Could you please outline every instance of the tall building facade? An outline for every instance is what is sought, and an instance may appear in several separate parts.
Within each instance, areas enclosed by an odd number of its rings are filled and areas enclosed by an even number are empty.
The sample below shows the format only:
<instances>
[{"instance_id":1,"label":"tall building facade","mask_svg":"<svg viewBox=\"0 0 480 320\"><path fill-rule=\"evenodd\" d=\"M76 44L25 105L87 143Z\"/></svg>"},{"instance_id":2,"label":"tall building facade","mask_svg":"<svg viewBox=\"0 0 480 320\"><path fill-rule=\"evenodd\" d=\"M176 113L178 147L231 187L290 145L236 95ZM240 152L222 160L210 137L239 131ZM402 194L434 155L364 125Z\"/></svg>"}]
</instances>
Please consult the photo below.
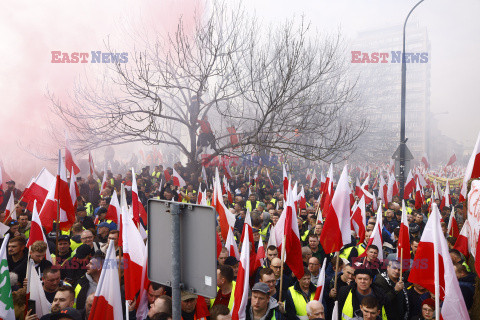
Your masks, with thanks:
<instances>
[{"instance_id":1,"label":"tall building facade","mask_svg":"<svg viewBox=\"0 0 480 320\"><path fill-rule=\"evenodd\" d=\"M403 30L403 24L390 27L360 32L351 45L350 60L351 64L350 71L351 76L357 83L356 87L359 94L360 103L366 107L366 116L369 122L369 127L364 135L359 139L357 149L359 155L365 159L390 159L399 144L400 131L401 89L401 58ZM424 153L429 153L429 135L431 123L430 115L430 73L431 49L427 29L420 26L416 21L410 21L407 26L406 33L407 72L406 81L406 135L408 139L407 146L418 161Z\"/></svg>"}]
</instances>

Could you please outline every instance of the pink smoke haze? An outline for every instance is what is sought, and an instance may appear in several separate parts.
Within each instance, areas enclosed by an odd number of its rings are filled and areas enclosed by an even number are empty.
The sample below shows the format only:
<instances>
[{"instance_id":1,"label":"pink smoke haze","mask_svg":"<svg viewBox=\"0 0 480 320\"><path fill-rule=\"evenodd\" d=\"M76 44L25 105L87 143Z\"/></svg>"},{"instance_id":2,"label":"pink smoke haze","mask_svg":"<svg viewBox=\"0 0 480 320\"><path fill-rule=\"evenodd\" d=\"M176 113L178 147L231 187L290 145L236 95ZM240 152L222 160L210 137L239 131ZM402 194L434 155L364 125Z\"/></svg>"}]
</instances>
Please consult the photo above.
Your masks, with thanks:
<instances>
[{"instance_id":1,"label":"pink smoke haze","mask_svg":"<svg viewBox=\"0 0 480 320\"><path fill-rule=\"evenodd\" d=\"M160 34L165 34L176 29L179 17L183 17L185 23L192 25L193 16L202 12L204 5L202 0L126 1L115 1L111 0L74 2L9 0L0 2L0 33L3 39L0 43L0 55L2 59L0 66L0 95L2 99L2 105L0 109L0 127L2 131L2 150L0 157L4 164L6 172L22 187L45 165L52 173L56 173L56 163L41 161L25 151L25 147L43 147L44 154L53 155L58 147L63 149L63 145L56 146L49 143L48 124L52 117L46 95L49 90L64 103L69 103L74 82L80 78L92 79L103 73L104 66L90 63L91 55L88 63L69 64L59 63L53 65L51 51L74 52L107 51L106 45L107 41L116 52L129 52L130 59L132 47L142 48L144 44L137 36L146 34L148 40ZM89 155L77 155L77 158L87 158ZM65 130L59 126L59 130Z\"/></svg>"}]
</instances>

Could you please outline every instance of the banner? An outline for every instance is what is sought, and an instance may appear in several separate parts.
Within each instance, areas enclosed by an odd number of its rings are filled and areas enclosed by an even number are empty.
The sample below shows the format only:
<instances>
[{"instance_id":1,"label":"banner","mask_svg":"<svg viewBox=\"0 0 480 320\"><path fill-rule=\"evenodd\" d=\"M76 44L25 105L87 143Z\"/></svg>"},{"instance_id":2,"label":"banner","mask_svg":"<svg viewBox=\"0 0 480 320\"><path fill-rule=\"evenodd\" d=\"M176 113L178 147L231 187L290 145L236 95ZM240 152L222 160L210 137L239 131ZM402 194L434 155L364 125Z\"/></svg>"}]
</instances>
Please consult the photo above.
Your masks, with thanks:
<instances>
[{"instance_id":1,"label":"banner","mask_svg":"<svg viewBox=\"0 0 480 320\"><path fill-rule=\"evenodd\" d=\"M471 185L471 189L468 195L467 199L468 203L467 210L467 219L469 223L469 236L468 241L470 252L475 258L476 248L477 242L479 238L480 228L480 180L474 180Z\"/></svg>"}]
</instances>

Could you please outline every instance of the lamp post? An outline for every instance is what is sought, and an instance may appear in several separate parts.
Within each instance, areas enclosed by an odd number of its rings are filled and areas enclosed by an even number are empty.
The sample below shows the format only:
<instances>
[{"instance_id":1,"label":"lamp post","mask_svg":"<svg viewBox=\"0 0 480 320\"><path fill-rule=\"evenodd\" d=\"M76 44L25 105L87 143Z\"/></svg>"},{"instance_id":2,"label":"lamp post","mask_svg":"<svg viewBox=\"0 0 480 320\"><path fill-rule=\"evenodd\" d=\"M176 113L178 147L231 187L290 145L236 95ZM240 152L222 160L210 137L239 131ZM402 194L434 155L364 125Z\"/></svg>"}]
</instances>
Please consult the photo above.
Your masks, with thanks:
<instances>
[{"instance_id":1,"label":"lamp post","mask_svg":"<svg viewBox=\"0 0 480 320\"><path fill-rule=\"evenodd\" d=\"M406 75L405 36L406 25L409 17L415 8L421 4L425 0L421 0L411 9L406 18L404 23L403 32L403 40L402 63L401 88L401 117L400 140L400 171L399 169L400 195L403 200L405 180L405 163L406 149L405 126L405 112L406 90Z\"/></svg>"}]
</instances>

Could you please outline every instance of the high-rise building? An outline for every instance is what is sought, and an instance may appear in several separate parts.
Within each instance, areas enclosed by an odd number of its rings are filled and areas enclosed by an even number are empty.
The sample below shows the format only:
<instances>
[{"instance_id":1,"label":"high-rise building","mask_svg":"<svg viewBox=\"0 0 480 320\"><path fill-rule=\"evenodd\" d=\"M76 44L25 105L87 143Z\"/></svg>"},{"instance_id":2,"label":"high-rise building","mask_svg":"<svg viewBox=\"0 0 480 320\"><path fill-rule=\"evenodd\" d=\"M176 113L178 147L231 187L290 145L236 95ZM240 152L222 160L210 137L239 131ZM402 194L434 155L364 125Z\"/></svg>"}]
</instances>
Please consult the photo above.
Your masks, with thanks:
<instances>
[{"instance_id":1,"label":"high-rise building","mask_svg":"<svg viewBox=\"0 0 480 320\"><path fill-rule=\"evenodd\" d=\"M360 102L365 108L369 126L366 133L359 139L357 149L359 156L365 159L389 159L399 145L400 129L401 89L401 58L403 30L403 24L390 27L360 32L351 45L351 64L350 73L357 82ZM427 30L414 21L410 21L407 26L406 33L406 53L410 54L407 59L406 90L406 135L408 139L407 146L418 161L424 153L429 153L430 101L430 72L431 50ZM373 62L378 56L378 63Z\"/></svg>"}]
</instances>

